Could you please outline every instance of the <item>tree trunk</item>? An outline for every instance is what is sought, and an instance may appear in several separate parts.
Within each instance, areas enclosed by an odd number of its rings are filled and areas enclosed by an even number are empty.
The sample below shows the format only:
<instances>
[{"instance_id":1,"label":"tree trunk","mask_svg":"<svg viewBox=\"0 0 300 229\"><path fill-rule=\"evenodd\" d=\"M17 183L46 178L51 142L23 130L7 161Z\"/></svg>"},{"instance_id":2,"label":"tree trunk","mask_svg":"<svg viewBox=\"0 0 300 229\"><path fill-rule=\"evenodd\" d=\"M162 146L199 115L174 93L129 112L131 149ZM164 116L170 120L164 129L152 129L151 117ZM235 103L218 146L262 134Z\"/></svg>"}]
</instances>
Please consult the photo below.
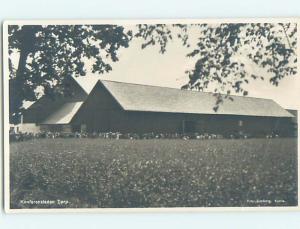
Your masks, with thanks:
<instances>
[{"instance_id":1,"label":"tree trunk","mask_svg":"<svg viewBox=\"0 0 300 229\"><path fill-rule=\"evenodd\" d=\"M26 80L28 76L26 76L26 62L29 54L34 52L35 37L36 29L32 26L24 26L21 28L20 45L20 55L19 60L18 67L15 78L9 80L10 97L9 95L10 103L10 123L18 123L19 116L22 109L23 101L27 98L26 91Z\"/></svg>"}]
</instances>

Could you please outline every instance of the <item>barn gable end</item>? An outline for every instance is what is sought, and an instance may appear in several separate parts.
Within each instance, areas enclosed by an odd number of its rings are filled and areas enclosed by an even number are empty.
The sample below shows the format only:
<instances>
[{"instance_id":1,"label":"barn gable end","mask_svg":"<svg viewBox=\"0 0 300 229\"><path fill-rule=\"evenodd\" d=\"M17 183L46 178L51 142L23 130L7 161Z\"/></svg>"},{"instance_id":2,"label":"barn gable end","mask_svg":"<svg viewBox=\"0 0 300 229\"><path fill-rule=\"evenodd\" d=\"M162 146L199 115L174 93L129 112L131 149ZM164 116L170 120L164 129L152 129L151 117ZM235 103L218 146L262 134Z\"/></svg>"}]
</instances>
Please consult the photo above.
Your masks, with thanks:
<instances>
[{"instance_id":1,"label":"barn gable end","mask_svg":"<svg viewBox=\"0 0 300 229\"><path fill-rule=\"evenodd\" d=\"M109 91L104 87L101 81L98 81L90 93L88 97L84 103L80 108L72 120L72 125L77 126L80 130L79 126L86 126L88 132L92 132L101 130L102 132L111 131L111 126L113 122L119 121L112 117L117 113L122 112L122 107L118 103L111 95Z\"/></svg>"}]
</instances>

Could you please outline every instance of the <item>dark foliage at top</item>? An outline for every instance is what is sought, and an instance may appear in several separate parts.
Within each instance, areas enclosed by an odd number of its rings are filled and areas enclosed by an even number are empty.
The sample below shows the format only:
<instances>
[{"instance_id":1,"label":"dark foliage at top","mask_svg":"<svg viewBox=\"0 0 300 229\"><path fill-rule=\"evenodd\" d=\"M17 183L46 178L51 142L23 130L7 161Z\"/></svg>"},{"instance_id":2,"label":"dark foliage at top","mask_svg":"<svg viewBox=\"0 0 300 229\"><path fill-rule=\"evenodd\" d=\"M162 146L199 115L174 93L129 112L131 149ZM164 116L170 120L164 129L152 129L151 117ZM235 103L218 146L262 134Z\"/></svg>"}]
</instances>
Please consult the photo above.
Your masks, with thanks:
<instances>
[{"instance_id":1,"label":"dark foliage at top","mask_svg":"<svg viewBox=\"0 0 300 229\"><path fill-rule=\"evenodd\" d=\"M85 75L87 70L84 63L85 59L92 59L93 63L91 71L100 74L112 70L110 63L118 61L118 50L129 46L130 41L134 39L144 39L141 49L154 45L159 45L161 54L167 52L167 45L171 40L178 39L182 41L182 45L193 50L186 55L196 59L194 68L185 72L189 77L189 82L181 88L190 89L205 90L210 84L214 85L217 98L216 109L225 97L220 94L225 93L227 98L233 92L247 95L248 91L242 86L249 83L251 79L264 79L264 76L250 74L245 68L245 57L258 66L265 69L271 74L270 83L277 86L283 77L296 74L296 36L297 28L295 23L276 24L264 23L249 23L245 24L237 23L234 24L193 24L189 25L179 24L170 25L162 24L145 25L145 24L137 25L137 32L131 31L122 26L112 25L39 25L9 26L9 52L10 56L16 50L21 56L16 70L13 65L10 57L9 61L10 73L10 114L11 120L17 117L22 108L23 100L34 101L38 98L36 90L39 86L43 89L43 93L51 96L70 93L64 85L66 76L71 76ZM189 40L191 33L191 29L196 29L199 36L196 46L191 47Z\"/></svg>"},{"instance_id":2,"label":"dark foliage at top","mask_svg":"<svg viewBox=\"0 0 300 229\"><path fill-rule=\"evenodd\" d=\"M206 89L210 84L214 85L216 96L216 107L213 109L217 110L225 97L234 100L230 96L233 92L244 95L248 95L248 91L244 89L244 84L248 84L253 79L265 80L263 75L255 75L247 71L245 67L245 60L249 60L259 67L263 68L272 75L269 80L272 85L278 86L281 79L287 76L296 74L297 62L296 47L297 43L296 36L297 28L296 24L286 23L271 24L271 23L244 23L230 24L227 23L214 25L206 24L182 25L172 25L180 29L176 36L182 41L182 45L190 48L189 35L189 30L197 28L199 38L196 47L191 47L192 51L187 54L187 57L196 58L196 60L194 68L185 72L189 77L189 82L181 88L184 89L194 89L202 91ZM136 36L143 37L146 41L142 47L144 48L150 45L160 45L160 52L164 54L168 41L174 39L169 26L164 25L139 25L140 32Z\"/></svg>"},{"instance_id":3,"label":"dark foliage at top","mask_svg":"<svg viewBox=\"0 0 300 229\"><path fill-rule=\"evenodd\" d=\"M111 66L106 62L107 58L114 62L118 60L117 52L120 47L128 47L132 35L130 31L126 31L122 26L110 25L50 25L46 26L27 25L23 26L9 26L9 55L17 48L20 54L18 68L14 70L11 60L9 60L10 72L10 114L12 115L18 112L22 106L23 100L34 101L38 98L35 91L37 87L42 86L44 93L50 96L54 96L57 94L68 94L70 93L64 85L67 76L85 75L86 71L84 63L84 58L93 59L94 63L92 67L93 72L103 73L111 70Z\"/></svg>"}]
</instances>

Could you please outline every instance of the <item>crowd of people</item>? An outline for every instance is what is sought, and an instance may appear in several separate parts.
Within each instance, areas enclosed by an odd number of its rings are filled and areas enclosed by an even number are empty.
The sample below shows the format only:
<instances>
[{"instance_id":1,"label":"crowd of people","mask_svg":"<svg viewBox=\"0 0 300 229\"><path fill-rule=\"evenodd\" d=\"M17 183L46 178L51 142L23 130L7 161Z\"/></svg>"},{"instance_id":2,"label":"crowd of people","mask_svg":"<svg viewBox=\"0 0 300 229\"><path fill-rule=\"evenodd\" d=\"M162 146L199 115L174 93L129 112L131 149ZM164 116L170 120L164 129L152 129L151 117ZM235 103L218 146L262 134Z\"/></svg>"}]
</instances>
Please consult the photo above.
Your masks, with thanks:
<instances>
[{"instance_id":1,"label":"crowd of people","mask_svg":"<svg viewBox=\"0 0 300 229\"><path fill-rule=\"evenodd\" d=\"M56 132L48 132L30 133L24 132L26 133L18 132L19 133L12 132L10 135L10 141L13 142L24 141L34 139L51 138L49 139L60 138L90 138L113 139L132 139L130 140L139 139L184 139L182 140L197 139L201 140L208 139L221 139L225 138L232 139L245 139L255 137L248 134L239 133L223 135L219 134L201 133L192 133L188 134L176 133L145 133L141 134L135 133L106 132L101 132L99 133L95 132L91 133L81 132L68 133ZM276 134L271 133L260 137L273 138L280 137Z\"/></svg>"}]
</instances>

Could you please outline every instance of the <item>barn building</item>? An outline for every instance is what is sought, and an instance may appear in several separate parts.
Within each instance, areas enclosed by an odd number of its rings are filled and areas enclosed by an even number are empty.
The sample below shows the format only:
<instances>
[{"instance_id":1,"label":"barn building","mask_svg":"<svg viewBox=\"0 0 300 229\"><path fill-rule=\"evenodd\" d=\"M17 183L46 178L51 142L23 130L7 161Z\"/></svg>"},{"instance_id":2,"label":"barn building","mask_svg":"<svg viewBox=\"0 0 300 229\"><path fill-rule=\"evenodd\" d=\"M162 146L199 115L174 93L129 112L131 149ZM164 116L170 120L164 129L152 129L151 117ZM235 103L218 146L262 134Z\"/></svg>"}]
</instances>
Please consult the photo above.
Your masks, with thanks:
<instances>
[{"instance_id":1,"label":"barn building","mask_svg":"<svg viewBox=\"0 0 300 229\"><path fill-rule=\"evenodd\" d=\"M95 85L92 91L88 93L73 79L70 84L74 91L74 96L53 99L42 97L24 112L24 123L35 123L43 131L74 132L78 131L89 132L110 132L133 133L210 133L226 135L240 133L240 134L261 135L276 133L282 136L291 135L294 115L284 109L272 100L237 96L233 96L233 101L225 99L216 112L213 108L216 103L216 97L211 93L199 92L169 88L100 80Z\"/></svg>"}]
</instances>

